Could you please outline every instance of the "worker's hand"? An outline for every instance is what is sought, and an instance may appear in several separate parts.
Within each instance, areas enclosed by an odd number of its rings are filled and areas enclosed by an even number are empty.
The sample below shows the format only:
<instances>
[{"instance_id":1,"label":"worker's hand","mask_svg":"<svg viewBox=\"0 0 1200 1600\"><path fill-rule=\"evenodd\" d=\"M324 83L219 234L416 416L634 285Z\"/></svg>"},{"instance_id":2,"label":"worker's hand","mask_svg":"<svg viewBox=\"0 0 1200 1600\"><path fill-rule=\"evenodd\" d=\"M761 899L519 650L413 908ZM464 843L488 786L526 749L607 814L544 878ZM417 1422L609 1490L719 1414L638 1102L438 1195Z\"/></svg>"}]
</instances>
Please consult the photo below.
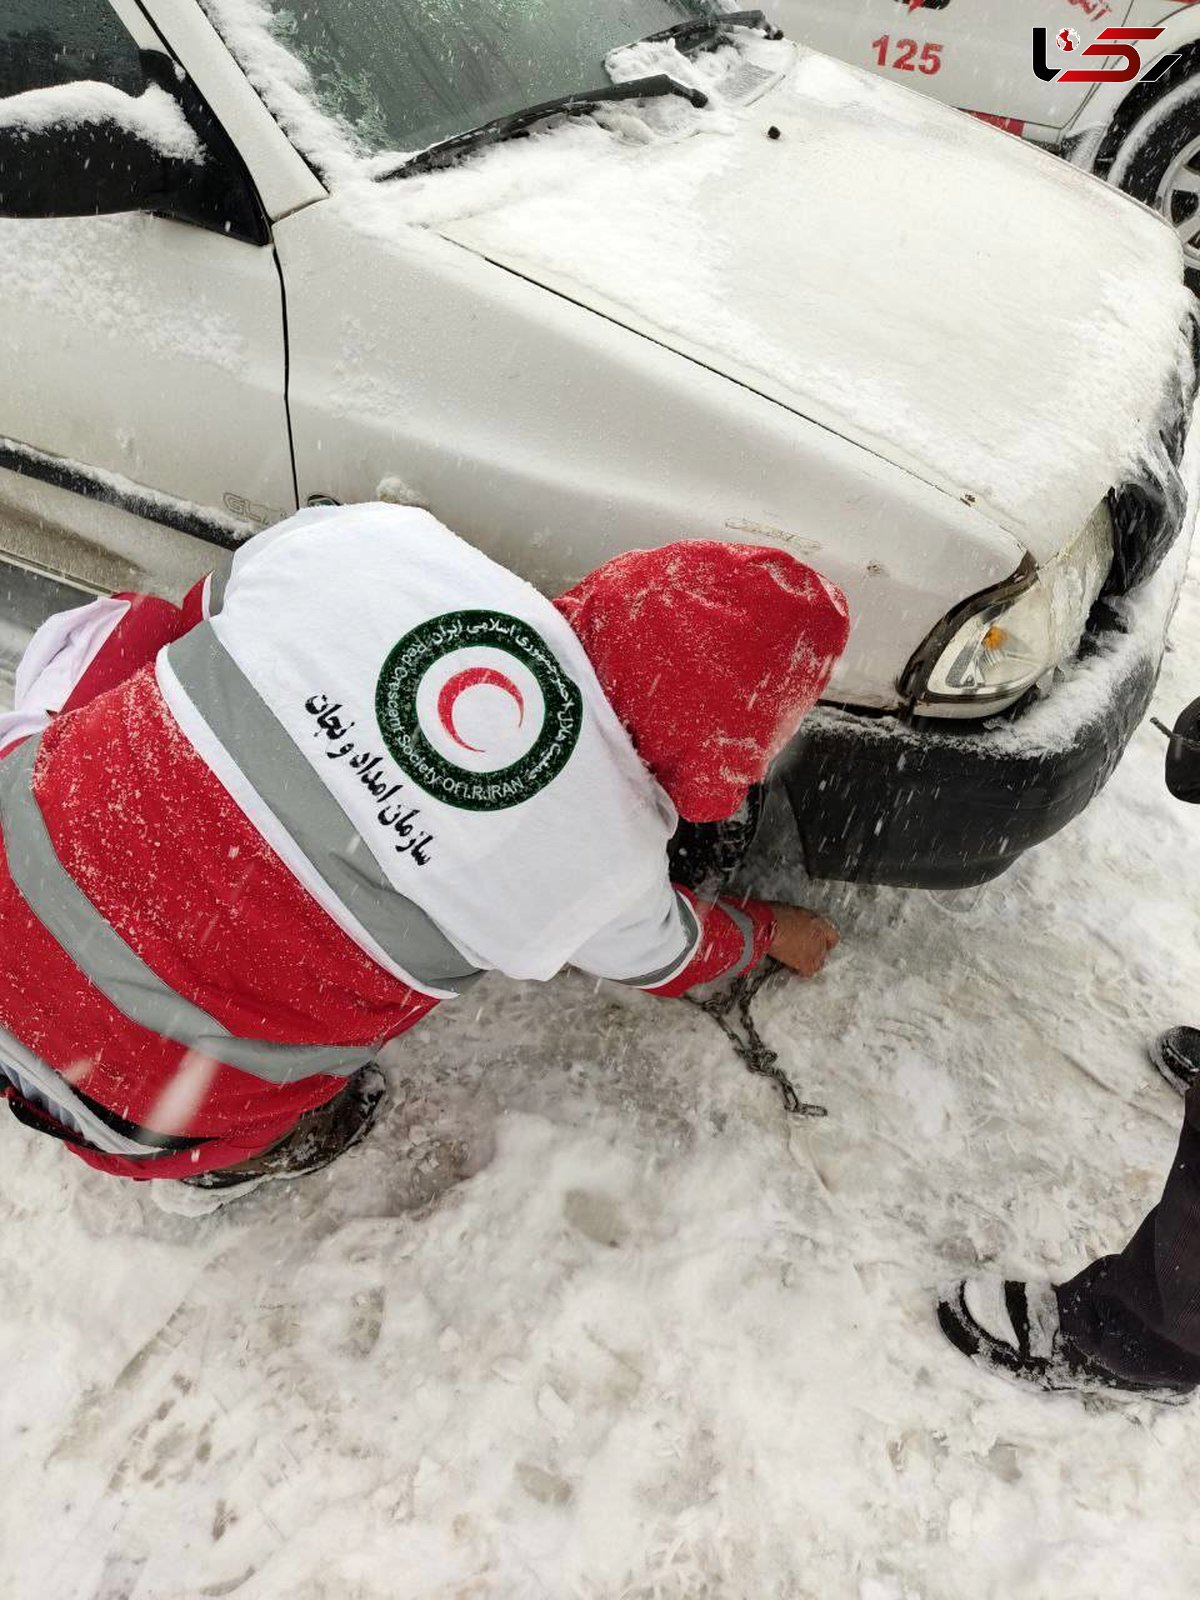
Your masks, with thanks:
<instances>
[{"instance_id":1,"label":"worker's hand","mask_svg":"<svg viewBox=\"0 0 1200 1600\"><path fill-rule=\"evenodd\" d=\"M777 924L776 935L769 952L777 960L805 978L812 978L822 970L829 954L839 942L839 935L833 924L823 917L807 910L782 904L773 904L771 908Z\"/></svg>"}]
</instances>

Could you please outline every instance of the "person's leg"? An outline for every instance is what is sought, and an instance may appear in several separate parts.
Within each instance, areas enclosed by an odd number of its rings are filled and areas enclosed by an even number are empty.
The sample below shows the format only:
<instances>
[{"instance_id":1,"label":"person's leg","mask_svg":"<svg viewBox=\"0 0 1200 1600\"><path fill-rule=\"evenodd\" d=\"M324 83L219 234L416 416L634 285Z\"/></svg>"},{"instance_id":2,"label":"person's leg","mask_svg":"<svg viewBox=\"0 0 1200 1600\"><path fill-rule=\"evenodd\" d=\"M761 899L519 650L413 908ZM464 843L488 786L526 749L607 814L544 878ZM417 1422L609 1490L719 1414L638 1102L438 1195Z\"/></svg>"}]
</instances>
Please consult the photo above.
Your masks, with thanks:
<instances>
[{"instance_id":1,"label":"person's leg","mask_svg":"<svg viewBox=\"0 0 1200 1600\"><path fill-rule=\"evenodd\" d=\"M964 1354L994 1371L1047 1390L1072 1389L1182 1401L1200 1382L1200 1082L1198 1078L1186 1097L1184 1131L1160 1201L1121 1254L1103 1257L1063 1286L988 1278L964 1280L938 1302L938 1319L945 1336Z\"/></svg>"},{"instance_id":2,"label":"person's leg","mask_svg":"<svg viewBox=\"0 0 1200 1600\"><path fill-rule=\"evenodd\" d=\"M1198 1080L1187 1094L1183 1135L1161 1199L1121 1254L1102 1258L1057 1291L1064 1336L1088 1357L1119 1376L1145 1382L1200 1383L1200 1084Z\"/></svg>"}]
</instances>

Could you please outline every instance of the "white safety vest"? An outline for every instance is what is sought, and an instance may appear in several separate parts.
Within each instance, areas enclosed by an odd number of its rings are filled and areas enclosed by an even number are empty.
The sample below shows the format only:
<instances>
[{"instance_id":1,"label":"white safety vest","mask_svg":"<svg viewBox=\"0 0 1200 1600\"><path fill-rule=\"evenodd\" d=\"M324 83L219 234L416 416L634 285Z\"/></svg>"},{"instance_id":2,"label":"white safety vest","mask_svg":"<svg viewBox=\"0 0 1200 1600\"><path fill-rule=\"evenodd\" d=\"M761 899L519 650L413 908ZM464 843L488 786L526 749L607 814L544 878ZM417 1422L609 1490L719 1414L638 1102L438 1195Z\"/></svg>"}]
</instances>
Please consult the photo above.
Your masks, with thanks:
<instances>
[{"instance_id":1,"label":"white safety vest","mask_svg":"<svg viewBox=\"0 0 1200 1600\"><path fill-rule=\"evenodd\" d=\"M158 684L181 729L252 823L345 931L399 978L432 995L457 994L479 970L496 969L520 979L548 979L566 964L648 987L666 982L685 966L699 942L695 917L668 883L665 849L678 820L672 804L638 757L571 628L546 598L418 509L375 504L307 510L252 540L238 554L209 621L159 655Z\"/></svg>"}]
</instances>

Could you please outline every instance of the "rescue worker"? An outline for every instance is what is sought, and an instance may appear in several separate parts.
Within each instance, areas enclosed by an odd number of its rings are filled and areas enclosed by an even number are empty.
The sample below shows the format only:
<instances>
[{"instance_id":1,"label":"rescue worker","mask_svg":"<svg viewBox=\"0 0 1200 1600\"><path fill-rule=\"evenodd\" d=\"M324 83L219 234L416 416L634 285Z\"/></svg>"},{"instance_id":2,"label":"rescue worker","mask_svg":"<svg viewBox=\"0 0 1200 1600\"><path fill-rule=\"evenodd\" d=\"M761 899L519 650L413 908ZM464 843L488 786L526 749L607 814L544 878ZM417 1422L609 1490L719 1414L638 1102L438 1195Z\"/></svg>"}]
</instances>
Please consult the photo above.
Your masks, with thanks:
<instances>
[{"instance_id":1,"label":"rescue worker","mask_svg":"<svg viewBox=\"0 0 1200 1600\"><path fill-rule=\"evenodd\" d=\"M1151 1061L1185 1100L1185 1120L1179 1146L1161 1198L1122 1253L1101 1257L1064 1285L986 1277L965 1280L938 1304L941 1329L957 1348L983 1366L1044 1390L1068 1390L1171 1403L1184 1402L1200 1383L1200 1048L1200 1031L1184 1025L1162 1034L1150 1048ZM1165 779L1173 797L1200 804L1200 703L1197 699L1180 715L1173 732L1155 723L1169 738Z\"/></svg>"},{"instance_id":2,"label":"rescue worker","mask_svg":"<svg viewBox=\"0 0 1200 1600\"><path fill-rule=\"evenodd\" d=\"M694 541L616 557L554 603L418 510L380 504L307 510L248 542L225 582L208 578L178 607L144 595L102 599L44 624L21 663L15 712L0 720L0 1068L10 1109L94 1168L125 1178L171 1180L230 1193L323 1167L367 1133L384 1092L376 1052L489 971L547 981L566 964L667 997L750 968L769 952L802 975L817 973L838 936L826 920L795 908L732 900L706 904L669 882L667 848L680 817L702 824L733 816L821 693L848 637L847 607L838 589L780 550Z\"/></svg>"}]
</instances>

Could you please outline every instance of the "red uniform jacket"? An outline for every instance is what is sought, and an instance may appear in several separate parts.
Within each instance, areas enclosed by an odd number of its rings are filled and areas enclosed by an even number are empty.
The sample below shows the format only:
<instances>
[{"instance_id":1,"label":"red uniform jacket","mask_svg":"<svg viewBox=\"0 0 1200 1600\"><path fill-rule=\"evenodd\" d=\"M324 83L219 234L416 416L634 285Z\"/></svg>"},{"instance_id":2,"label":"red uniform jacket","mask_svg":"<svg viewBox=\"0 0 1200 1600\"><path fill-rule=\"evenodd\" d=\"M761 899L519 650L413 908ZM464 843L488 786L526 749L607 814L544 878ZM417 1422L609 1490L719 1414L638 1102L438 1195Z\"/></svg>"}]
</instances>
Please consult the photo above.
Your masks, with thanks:
<instances>
[{"instance_id":1,"label":"red uniform jacket","mask_svg":"<svg viewBox=\"0 0 1200 1600\"><path fill-rule=\"evenodd\" d=\"M125 596L130 604L43 735L31 782L55 858L103 921L155 976L238 1038L307 1047L360 1046L369 1053L414 1025L439 1002L387 972L338 926L275 854L181 731L159 691L152 664L159 650L203 620L207 589L201 584L180 608L146 596ZM822 689L846 636L845 607L838 593L780 552L695 545L618 558L557 603L587 650L606 694L646 762L685 817L707 821L731 814ZM189 1150L114 1156L72 1142L73 1152L98 1169L130 1178L176 1178L234 1164L280 1139L303 1112L332 1098L346 1078L317 1072L287 1083L269 1082L134 1023L82 972L26 901L7 831L0 852L0 1028L89 1100L137 1129L204 1142ZM704 934L688 968L654 992L672 996L761 960L775 932L770 909L754 901L696 907ZM686 633L694 649L679 646L680 605L688 610Z\"/></svg>"}]
</instances>

